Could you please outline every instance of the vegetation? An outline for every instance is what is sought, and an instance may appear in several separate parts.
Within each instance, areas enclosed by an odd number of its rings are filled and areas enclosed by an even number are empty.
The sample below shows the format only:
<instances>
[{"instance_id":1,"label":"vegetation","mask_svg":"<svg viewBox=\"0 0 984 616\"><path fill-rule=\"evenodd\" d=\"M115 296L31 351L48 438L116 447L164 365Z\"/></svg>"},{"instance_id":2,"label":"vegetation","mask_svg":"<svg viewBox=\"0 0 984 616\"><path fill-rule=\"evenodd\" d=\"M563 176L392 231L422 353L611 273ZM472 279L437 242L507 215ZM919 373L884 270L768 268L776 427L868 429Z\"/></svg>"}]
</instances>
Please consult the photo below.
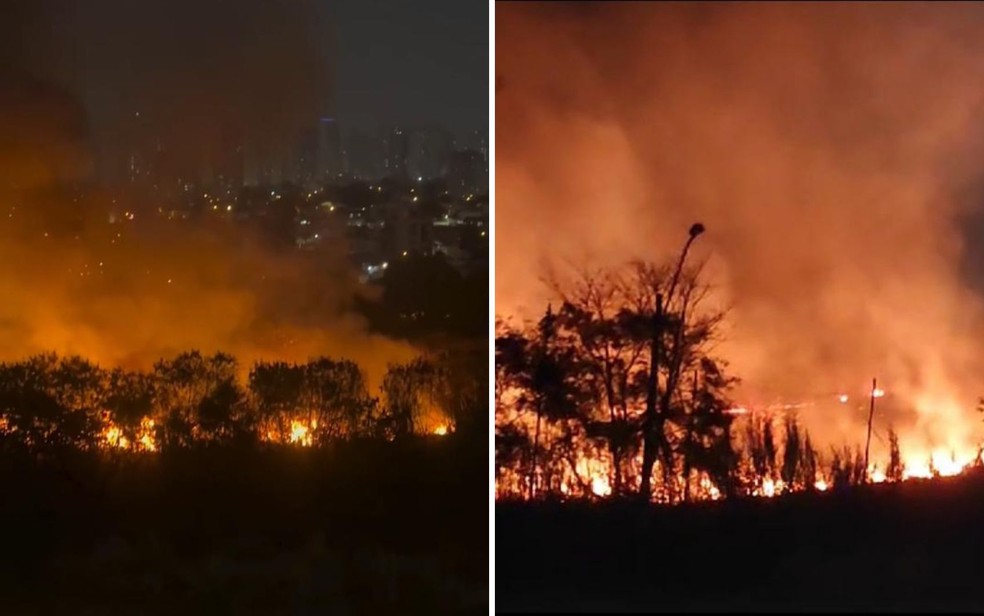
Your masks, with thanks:
<instances>
[{"instance_id":1,"label":"vegetation","mask_svg":"<svg viewBox=\"0 0 984 616\"><path fill-rule=\"evenodd\" d=\"M496 485L498 498L637 498L665 503L841 488L867 481L863 452L840 448L822 456L794 416L763 414L735 408L729 396L738 380L728 372L727 363L713 354L724 312L708 306L709 288L701 281L700 266L673 276L671 267L635 262L624 266L580 272L573 281L553 284L560 306L549 306L537 322L519 327L499 322L496 339ZM902 465L894 432L886 480L902 480Z\"/></svg>"},{"instance_id":2,"label":"vegetation","mask_svg":"<svg viewBox=\"0 0 984 616\"><path fill-rule=\"evenodd\" d=\"M81 358L43 355L0 365L0 482L4 487L0 520L9 531L0 565L0 599L7 613L58 613L66 611L169 613L194 605L209 610L264 613L319 611L330 605L343 611L382 612L487 611L487 492L476 488L475 479L487 476L484 378L487 359L453 350L390 367L379 390L371 391L362 370L351 361L320 358L301 364L261 362L244 371L230 355L192 352L161 360L146 372L103 368Z\"/></svg>"},{"instance_id":3,"label":"vegetation","mask_svg":"<svg viewBox=\"0 0 984 616\"><path fill-rule=\"evenodd\" d=\"M258 446L268 444L322 445L343 440L366 439L391 440L423 433L453 432L459 424L475 427L480 423L469 416L483 415L481 374L474 372L475 362L452 352L389 367L377 396L371 395L363 371L353 361L318 358L303 364L256 362L244 383L238 380L239 366L233 357L220 353L209 356L194 351L158 361L148 373L103 368L80 357L34 356L20 362L0 364L0 451L39 454L66 446L86 451L109 448L136 452L219 445Z\"/></svg>"}]
</instances>

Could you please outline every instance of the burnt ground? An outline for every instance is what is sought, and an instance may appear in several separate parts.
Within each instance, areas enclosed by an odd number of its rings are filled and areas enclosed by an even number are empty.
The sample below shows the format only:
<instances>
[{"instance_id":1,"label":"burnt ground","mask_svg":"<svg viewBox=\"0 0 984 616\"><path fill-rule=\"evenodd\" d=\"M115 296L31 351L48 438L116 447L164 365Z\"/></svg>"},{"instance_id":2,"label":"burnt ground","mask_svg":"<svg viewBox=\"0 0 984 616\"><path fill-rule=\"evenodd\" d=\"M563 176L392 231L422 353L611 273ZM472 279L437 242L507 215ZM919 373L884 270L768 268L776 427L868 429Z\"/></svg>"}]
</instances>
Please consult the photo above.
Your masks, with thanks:
<instances>
[{"instance_id":1,"label":"burnt ground","mask_svg":"<svg viewBox=\"0 0 984 616\"><path fill-rule=\"evenodd\" d=\"M0 614L243 614L488 613L488 456L483 444L450 437L403 443L354 443L324 451L296 448L262 451L224 449L180 451L125 460L78 453L40 463L0 456Z\"/></svg>"},{"instance_id":2,"label":"burnt ground","mask_svg":"<svg viewBox=\"0 0 984 616\"><path fill-rule=\"evenodd\" d=\"M839 493L799 494L776 498L700 504L669 508L619 503L497 503L495 513L495 611L707 611L923 611L984 610L984 473L967 476L855 488Z\"/></svg>"}]
</instances>

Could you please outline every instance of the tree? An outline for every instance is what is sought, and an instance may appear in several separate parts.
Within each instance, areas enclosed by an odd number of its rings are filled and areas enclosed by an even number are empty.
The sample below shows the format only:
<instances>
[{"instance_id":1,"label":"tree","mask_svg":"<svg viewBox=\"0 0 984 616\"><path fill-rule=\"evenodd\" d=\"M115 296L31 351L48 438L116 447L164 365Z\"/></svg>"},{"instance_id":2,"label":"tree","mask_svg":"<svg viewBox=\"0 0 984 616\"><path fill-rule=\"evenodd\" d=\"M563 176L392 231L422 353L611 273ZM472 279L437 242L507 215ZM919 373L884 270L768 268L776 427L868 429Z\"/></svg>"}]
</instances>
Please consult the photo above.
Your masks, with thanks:
<instances>
[{"instance_id":1,"label":"tree","mask_svg":"<svg viewBox=\"0 0 984 616\"><path fill-rule=\"evenodd\" d=\"M699 270L688 270L674 284L680 291L671 305L657 309L664 321L657 334L652 317L657 300L666 284L668 268L637 262L621 267L579 271L573 282L551 282L562 303L558 313L549 308L534 328L503 330L496 338L497 397L497 426L508 424L513 413L522 424L524 416L533 416L529 424L531 464L526 466L527 492L533 495L539 457L547 454L568 464L570 478L578 487L586 483L579 460L589 457L606 465L610 487L614 495L628 494L633 480L641 495L651 493L650 477L658 460L665 500L679 499L680 477L684 477L682 498L689 498L691 472L697 480L711 479L723 491L734 491L737 486L737 455L731 444L728 392L736 381L726 373L726 365L708 353L723 315L700 307L709 290L699 282ZM654 335L660 348L655 383L651 381L654 356L649 352ZM544 428L549 428L551 452L541 451L540 440ZM642 447L641 470L636 457ZM515 392L508 400L502 392Z\"/></svg>"},{"instance_id":2,"label":"tree","mask_svg":"<svg viewBox=\"0 0 984 616\"><path fill-rule=\"evenodd\" d=\"M300 408L305 378L305 372L302 366L280 362L257 362L250 371L248 387L259 415L260 428L265 435L269 432L282 439L289 429L291 415Z\"/></svg>"},{"instance_id":3,"label":"tree","mask_svg":"<svg viewBox=\"0 0 984 616\"><path fill-rule=\"evenodd\" d=\"M152 375L138 372L129 372L116 367L108 374L107 395L104 404L110 420L120 431L119 437L125 438L133 447L151 448L156 446L150 434L145 435L141 434L144 422L150 421L156 422L153 417L155 406L155 380ZM156 424L147 424L151 428Z\"/></svg>"},{"instance_id":4,"label":"tree","mask_svg":"<svg viewBox=\"0 0 984 616\"><path fill-rule=\"evenodd\" d=\"M199 403L196 410L196 425L200 439L212 443L218 443L231 440L247 431L242 424L249 416L244 407L246 399L244 393L233 380L220 381Z\"/></svg>"},{"instance_id":5,"label":"tree","mask_svg":"<svg viewBox=\"0 0 984 616\"><path fill-rule=\"evenodd\" d=\"M503 385L515 391L512 402L521 422L525 414L532 412L534 416L527 457L529 462L526 472L526 490L529 498L535 497L537 492L537 473L541 450L541 435L544 423L560 422L575 417L574 375L572 357L569 349L557 344L557 318L549 305L544 315L533 327L526 331L507 329L496 339L496 365L501 368L503 375Z\"/></svg>"},{"instance_id":6,"label":"tree","mask_svg":"<svg viewBox=\"0 0 984 616\"><path fill-rule=\"evenodd\" d=\"M903 470L897 433L890 427L888 431L889 446L890 452L889 461L886 472L886 479L891 482L900 482L903 478Z\"/></svg>"},{"instance_id":7,"label":"tree","mask_svg":"<svg viewBox=\"0 0 984 616\"><path fill-rule=\"evenodd\" d=\"M680 431L680 419L686 412L681 402L687 395L683 376L697 369L702 360L710 358L709 349L725 316L723 312L706 310L702 307L709 294L709 288L700 281L701 266L684 270L682 257L672 274L669 266L638 262L633 264L633 274L629 281L632 303L626 312L640 338L649 342L650 350L646 371L646 402L642 420L643 455L639 495L647 501L651 495L652 471L658 459L661 463L664 479L664 488L670 490L670 498L675 488L667 479L676 474L674 434ZM727 391L736 381L732 378L722 378L722 391Z\"/></svg>"},{"instance_id":8,"label":"tree","mask_svg":"<svg viewBox=\"0 0 984 616\"><path fill-rule=\"evenodd\" d=\"M818 480L817 473L821 465L818 454L813 447L811 441L808 430L804 437L803 447L801 449L800 465L804 489L811 492L815 490L815 487Z\"/></svg>"},{"instance_id":9,"label":"tree","mask_svg":"<svg viewBox=\"0 0 984 616\"><path fill-rule=\"evenodd\" d=\"M381 388L385 402L385 421L392 436L398 438L409 436L416 432L423 409L426 395L433 373L433 366L421 357L405 364L390 364L384 378Z\"/></svg>"},{"instance_id":10,"label":"tree","mask_svg":"<svg viewBox=\"0 0 984 616\"><path fill-rule=\"evenodd\" d=\"M195 437L195 429L201 404L220 387L236 381L236 359L224 353L217 353L209 357L204 356L198 351L184 352L171 360L160 360L153 366L157 387L158 416L163 420L156 425L157 436L163 446L190 446Z\"/></svg>"},{"instance_id":11,"label":"tree","mask_svg":"<svg viewBox=\"0 0 984 616\"><path fill-rule=\"evenodd\" d=\"M795 417L787 416L784 422L785 434L782 465L780 471L780 476L787 489L791 489L802 479L801 464L802 457L799 428Z\"/></svg>"},{"instance_id":12,"label":"tree","mask_svg":"<svg viewBox=\"0 0 984 616\"><path fill-rule=\"evenodd\" d=\"M431 397L444 414L456 433L485 440L488 433L487 419L488 399L488 362L487 343L445 350L434 357L435 374L433 379Z\"/></svg>"},{"instance_id":13,"label":"tree","mask_svg":"<svg viewBox=\"0 0 984 616\"><path fill-rule=\"evenodd\" d=\"M301 408L308 410L307 425L317 424L317 438L330 439L355 436L369 431L373 405L368 394L364 374L357 364L348 360L335 360L320 357L302 367L303 376L300 400Z\"/></svg>"},{"instance_id":14,"label":"tree","mask_svg":"<svg viewBox=\"0 0 984 616\"><path fill-rule=\"evenodd\" d=\"M636 414L644 389L641 385L641 375L645 367L644 361L645 343L640 340L633 327L633 315L626 312L625 281L618 276L618 272L601 270L594 272L582 269L573 283L564 286L554 281L554 289L564 301L558 316L560 332L559 337L570 355L569 368L576 371L575 380L579 384L578 393L587 403L581 407L584 427L588 436L601 442L607 449L611 458L611 481L615 496L624 494L624 461L637 450L639 433Z\"/></svg>"}]
</instances>

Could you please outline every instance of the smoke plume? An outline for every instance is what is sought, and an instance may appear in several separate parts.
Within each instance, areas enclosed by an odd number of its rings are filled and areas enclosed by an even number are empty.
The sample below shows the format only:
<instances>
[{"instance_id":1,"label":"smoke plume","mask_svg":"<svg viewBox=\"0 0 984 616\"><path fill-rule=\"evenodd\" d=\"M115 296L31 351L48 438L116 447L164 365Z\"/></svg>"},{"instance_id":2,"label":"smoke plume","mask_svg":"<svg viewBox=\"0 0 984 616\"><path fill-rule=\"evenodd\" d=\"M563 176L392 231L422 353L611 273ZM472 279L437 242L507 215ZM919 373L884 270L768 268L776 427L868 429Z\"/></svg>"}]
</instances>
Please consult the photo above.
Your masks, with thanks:
<instances>
[{"instance_id":1,"label":"smoke plume","mask_svg":"<svg viewBox=\"0 0 984 616\"><path fill-rule=\"evenodd\" d=\"M354 299L373 292L359 284L346 262L343 246L331 245L316 251L274 250L252 233L220 219L190 224L169 220L143 202L128 200L94 181L99 148L131 143L117 140L131 114L119 111L136 107L147 120L144 129L158 136L177 162L222 147L227 130L271 143L283 136L293 137L305 122L318 120L331 85L326 56L310 45L316 24L312 3L231 2L14 2L5 4L0 36L5 61L0 68L0 331L0 360L45 351L81 355L106 364L145 368L158 358L191 349L232 352L246 367L257 358L302 361L319 354L358 361L377 383L388 361L403 361L416 354L409 345L372 334L353 308ZM101 105L97 99L116 96L118 105ZM117 214L116 224L107 223L111 211Z\"/></svg>"},{"instance_id":2,"label":"smoke plume","mask_svg":"<svg viewBox=\"0 0 984 616\"><path fill-rule=\"evenodd\" d=\"M539 282L547 267L568 263L615 264L631 258L666 259L678 255L690 224L700 220L709 230L695 245L693 256L707 261L707 280L718 287L720 304L731 306L727 343L719 349L744 382L738 397L763 403L778 395L831 401L799 412L807 428L831 443L862 441L872 376L887 392L875 427L893 423L901 433L903 450L972 452L980 436L975 399L982 394L981 301L965 278L965 225L980 198L981 104L984 99L984 13L979 6L923 4L699 4L497 7L497 204L496 313L534 318L546 303L547 288ZM835 402L840 392L851 396L847 405Z\"/></svg>"}]
</instances>

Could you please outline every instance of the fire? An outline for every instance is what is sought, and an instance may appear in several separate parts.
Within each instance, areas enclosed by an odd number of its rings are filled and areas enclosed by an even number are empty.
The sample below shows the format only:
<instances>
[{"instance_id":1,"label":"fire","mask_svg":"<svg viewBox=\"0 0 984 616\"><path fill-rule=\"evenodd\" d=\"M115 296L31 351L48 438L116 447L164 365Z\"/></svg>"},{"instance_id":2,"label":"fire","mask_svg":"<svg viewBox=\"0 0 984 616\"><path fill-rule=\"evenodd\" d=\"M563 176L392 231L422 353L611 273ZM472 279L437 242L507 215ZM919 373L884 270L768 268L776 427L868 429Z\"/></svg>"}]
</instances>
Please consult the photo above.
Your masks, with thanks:
<instances>
[{"instance_id":1,"label":"fire","mask_svg":"<svg viewBox=\"0 0 984 616\"><path fill-rule=\"evenodd\" d=\"M979 457L975 455L966 455L958 457L956 453L942 450L935 450L929 456L927 460L906 462L903 472L903 479L917 478L924 479L936 477L948 477L962 474L972 465L979 462Z\"/></svg>"},{"instance_id":2,"label":"fire","mask_svg":"<svg viewBox=\"0 0 984 616\"><path fill-rule=\"evenodd\" d=\"M770 478L765 478L760 489L753 493L755 495L770 498L785 491L785 484L782 480L775 481Z\"/></svg>"},{"instance_id":3,"label":"fire","mask_svg":"<svg viewBox=\"0 0 984 616\"><path fill-rule=\"evenodd\" d=\"M448 425L442 424L433 429L433 434L440 436L445 436L448 432Z\"/></svg>"},{"instance_id":4,"label":"fire","mask_svg":"<svg viewBox=\"0 0 984 616\"><path fill-rule=\"evenodd\" d=\"M123 449L129 449L129 440L124 436L121 429L115 425L111 425L106 429L104 431L104 439L109 447L117 447Z\"/></svg>"},{"instance_id":5,"label":"fire","mask_svg":"<svg viewBox=\"0 0 984 616\"><path fill-rule=\"evenodd\" d=\"M155 425L154 419L144 417L141 421L134 440L126 436L123 429L108 419L105 419L105 427L101 433L105 447L136 451L155 452L157 448L153 433Z\"/></svg>"},{"instance_id":6,"label":"fire","mask_svg":"<svg viewBox=\"0 0 984 616\"><path fill-rule=\"evenodd\" d=\"M311 428L306 424L298 420L293 420L291 424L289 442L301 445L306 447L313 445L313 435L310 433L312 428L316 429L317 425L316 420L311 422Z\"/></svg>"},{"instance_id":7,"label":"fire","mask_svg":"<svg viewBox=\"0 0 984 616\"><path fill-rule=\"evenodd\" d=\"M606 496L610 495L612 491L610 486L608 484L607 478L596 476L591 479L591 489L594 494L598 496Z\"/></svg>"},{"instance_id":8,"label":"fire","mask_svg":"<svg viewBox=\"0 0 984 616\"><path fill-rule=\"evenodd\" d=\"M146 451L153 452L157 450L157 446L153 434L155 423L154 419L146 418L142 418L140 427L141 429L138 437L138 441L141 447Z\"/></svg>"}]
</instances>

